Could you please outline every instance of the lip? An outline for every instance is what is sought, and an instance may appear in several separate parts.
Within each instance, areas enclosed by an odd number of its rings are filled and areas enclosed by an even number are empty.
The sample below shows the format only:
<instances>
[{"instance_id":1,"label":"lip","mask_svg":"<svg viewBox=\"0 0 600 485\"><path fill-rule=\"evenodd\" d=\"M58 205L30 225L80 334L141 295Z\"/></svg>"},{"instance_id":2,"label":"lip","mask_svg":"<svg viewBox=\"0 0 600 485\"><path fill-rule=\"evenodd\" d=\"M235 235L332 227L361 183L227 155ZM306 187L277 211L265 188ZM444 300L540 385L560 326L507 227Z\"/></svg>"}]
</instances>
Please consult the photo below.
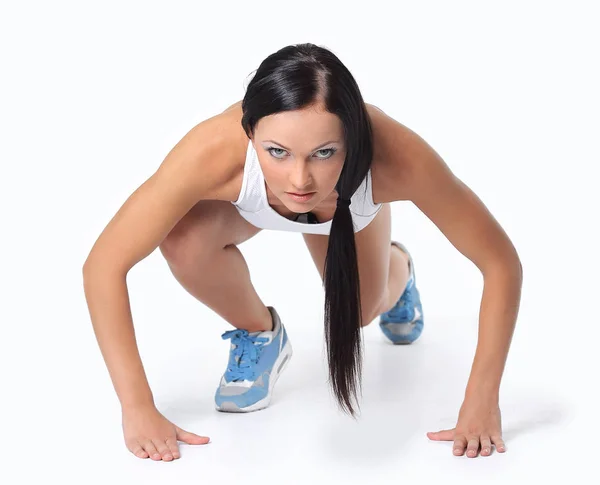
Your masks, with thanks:
<instances>
[{"instance_id":1,"label":"lip","mask_svg":"<svg viewBox=\"0 0 600 485\"><path fill-rule=\"evenodd\" d=\"M294 201L300 202L304 202L309 200L317 193L315 192L311 192L300 194L299 194L287 192L285 193L291 197Z\"/></svg>"}]
</instances>

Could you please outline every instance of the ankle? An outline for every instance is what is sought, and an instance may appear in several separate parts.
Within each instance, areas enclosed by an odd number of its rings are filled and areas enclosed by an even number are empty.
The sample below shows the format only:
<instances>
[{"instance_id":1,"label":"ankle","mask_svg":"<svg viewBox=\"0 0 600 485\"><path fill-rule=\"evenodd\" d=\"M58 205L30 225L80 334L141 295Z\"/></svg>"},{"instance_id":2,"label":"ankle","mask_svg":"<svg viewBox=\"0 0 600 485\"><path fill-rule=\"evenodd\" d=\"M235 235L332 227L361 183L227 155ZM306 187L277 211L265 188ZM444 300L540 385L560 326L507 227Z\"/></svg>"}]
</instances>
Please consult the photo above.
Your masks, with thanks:
<instances>
[{"instance_id":1,"label":"ankle","mask_svg":"<svg viewBox=\"0 0 600 485\"><path fill-rule=\"evenodd\" d=\"M260 321L256 321L256 323L250 324L251 323L246 324L243 328L247 330L250 333L268 331L272 331L274 327L274 322L273 317L270 311L267 307L263 307L266 313L262 315Z\"/></svg>"}]
</instances>

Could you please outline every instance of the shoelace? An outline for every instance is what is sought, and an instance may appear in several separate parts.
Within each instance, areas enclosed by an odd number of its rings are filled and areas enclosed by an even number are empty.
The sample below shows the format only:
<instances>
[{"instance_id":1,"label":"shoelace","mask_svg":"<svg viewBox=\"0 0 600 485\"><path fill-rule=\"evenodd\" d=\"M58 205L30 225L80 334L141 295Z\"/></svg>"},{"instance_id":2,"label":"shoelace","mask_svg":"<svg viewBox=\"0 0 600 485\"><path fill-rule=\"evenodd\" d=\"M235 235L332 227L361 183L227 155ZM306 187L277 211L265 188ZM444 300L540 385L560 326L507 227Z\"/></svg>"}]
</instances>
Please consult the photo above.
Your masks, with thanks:
<instances>
[{"instance_id":1,"label":"shoelace","mask_svg":"<svg viewBox=\"0 0 600 485\"><path fill-rule=\"evenodd\" d=\"M257 335L250 335L247 330L236 329L225 332L222 336L223 340L231 339L231 343L236 346L231 352L228 368L225 374L226 380L230 381L245 380L255 380L254 367L252 366L258 362L264 344L270 340L265 337L260 337Z\"/></svg>"}]
</instances>

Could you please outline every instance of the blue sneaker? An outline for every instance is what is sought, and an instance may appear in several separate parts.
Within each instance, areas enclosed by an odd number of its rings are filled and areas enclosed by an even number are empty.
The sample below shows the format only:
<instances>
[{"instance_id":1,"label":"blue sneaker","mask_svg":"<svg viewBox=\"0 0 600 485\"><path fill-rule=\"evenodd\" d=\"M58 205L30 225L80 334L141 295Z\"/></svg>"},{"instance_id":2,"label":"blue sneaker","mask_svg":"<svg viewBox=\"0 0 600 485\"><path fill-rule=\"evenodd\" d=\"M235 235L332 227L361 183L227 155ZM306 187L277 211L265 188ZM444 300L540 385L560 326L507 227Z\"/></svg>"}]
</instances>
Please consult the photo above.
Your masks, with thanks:
<instances>
[{"instance_id":1,"label":"blue sneaker","mask_svg":"<svg viewBox=\"0 0 600 485\"><path fill-rule=\"evenodd\" d=\"M225 332L222 336L224 340L231 339L230 353L227 369L222 377L215 395L216 410L227 412L249 412L266 408L270 403L275 383L292 356L292 348L285 329L276 310L269 306L273 321L273 330L249 333L247 330L237 329Z\"/></svg>"},{"instance_id":2,"label":"blue sneaker","mask_svg":"<svg viewBox=\"0 0 600 485\"><path fill-rule=\"evenodd\" d=\"M384 335L394 344L409 344L413 342L421 335L423 328L423 312L419 292L416 286L416 279L413 260L405 246L392 240L392 244L398 247L409 256L409 278L405 290L393 308L386 312L380 315L379 325Z\"/></svg>"}]
</instances>

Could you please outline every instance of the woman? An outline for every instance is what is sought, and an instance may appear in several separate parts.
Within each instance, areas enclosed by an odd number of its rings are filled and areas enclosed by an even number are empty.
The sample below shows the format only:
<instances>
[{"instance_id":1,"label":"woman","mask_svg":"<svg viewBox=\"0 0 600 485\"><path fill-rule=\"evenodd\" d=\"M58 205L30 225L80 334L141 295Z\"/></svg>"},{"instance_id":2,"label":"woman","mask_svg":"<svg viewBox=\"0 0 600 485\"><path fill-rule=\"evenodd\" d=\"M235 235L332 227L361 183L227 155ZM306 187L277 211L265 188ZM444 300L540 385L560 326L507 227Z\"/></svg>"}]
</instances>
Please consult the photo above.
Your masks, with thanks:
<instances>
[{"instance_id":1,"label":"woman","mask_svg":"<svg viewBox=\"0 0 600 485\"><path fill-rule=\"evenodd\" d=\"M332 52L312 44L286 46L262 61L242 101L194 127L170 152L155 174L132 194L98 238L84 265L84 286L94 330L122 407L124 435L128 449L138 457L168 460L180 457L177 440L193 444L207 443L208 438L194 435L169 422L155 407L135 341L126 285L127 271L159 246L177 280L194 296L235 327L221 336L231 340L228 366L216 390L215 403L219 411L246 412L268 407L276 380L292 355L290 340L275 307L264 305L251 284L248 268L237 246L265 228L301 232L325 286L325 329L331 385L342 409L352 415L361 373L361 328L377 318L384 335L395 344L409 344L419 337L423 327L423 315L412 259L405 246L391 239L390 201L412 200L485 275L486 281L477 354L456 429L429 434L431 439L455 440L455 453L473 455L481 444L483 454L490 454L492 441L502 452L498 388L516 316L521 272L519 259L508 237L474 194L454 176L437 154L415 133L364 101L352 75Z\"/></svg>"}]
</instances>

